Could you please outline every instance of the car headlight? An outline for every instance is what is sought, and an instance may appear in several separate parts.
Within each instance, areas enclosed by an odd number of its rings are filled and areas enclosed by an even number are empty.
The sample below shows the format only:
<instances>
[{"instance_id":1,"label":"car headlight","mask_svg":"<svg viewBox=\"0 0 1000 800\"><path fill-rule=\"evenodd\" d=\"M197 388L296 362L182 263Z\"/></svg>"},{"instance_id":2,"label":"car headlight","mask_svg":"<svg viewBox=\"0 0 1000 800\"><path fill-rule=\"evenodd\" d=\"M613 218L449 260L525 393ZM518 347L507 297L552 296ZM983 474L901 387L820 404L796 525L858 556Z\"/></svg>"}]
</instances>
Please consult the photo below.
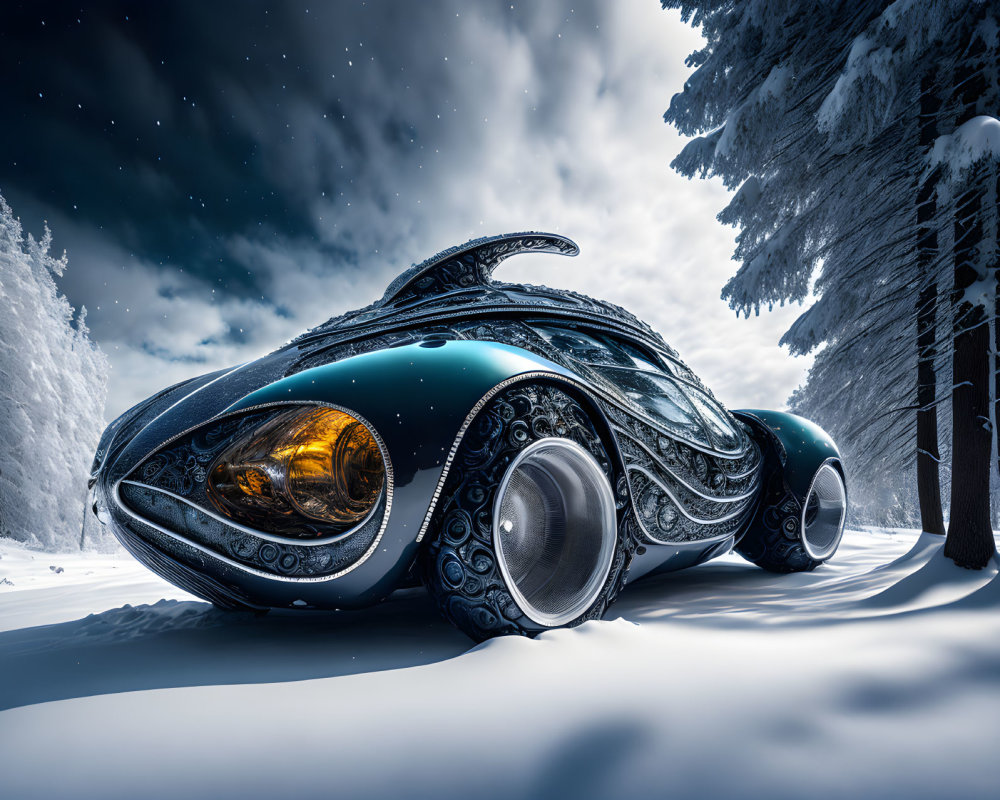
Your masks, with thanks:
<instances>
[{"instance_id":1,"label":"car headlight","mask_svg":"<svg viewBox=\"0 0 1000 800\"><path fill-rule=\"evenodd\" d=\"M260 530L296 538L310 538L346 532L363 521L379 501L386 478L386 468L380 447L372 431L356 418L338 409L311 406L296 408L280 414L245 438L237 441L221 452L209 468L207 487L208 498L220 512L238 522Z\"/></svg>"}]
</instances>

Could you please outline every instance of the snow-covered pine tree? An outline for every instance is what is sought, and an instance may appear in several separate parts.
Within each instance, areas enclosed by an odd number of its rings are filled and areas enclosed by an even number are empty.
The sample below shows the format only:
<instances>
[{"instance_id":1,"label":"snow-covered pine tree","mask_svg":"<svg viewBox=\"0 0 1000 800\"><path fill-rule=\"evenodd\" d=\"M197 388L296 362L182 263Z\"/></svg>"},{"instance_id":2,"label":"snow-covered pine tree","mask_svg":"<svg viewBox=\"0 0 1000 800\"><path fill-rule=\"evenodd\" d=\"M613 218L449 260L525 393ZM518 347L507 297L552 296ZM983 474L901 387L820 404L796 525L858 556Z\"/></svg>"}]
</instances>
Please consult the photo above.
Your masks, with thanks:
<instances>
[{"instance_id":1,"label":"snow-covered pine tree","mask_svg":"<svg viewBox=\"0 0 1000 800\"><path fill-rule=\"evenodd\" d=\"M844 444L854 492L917 460L923 523L928 530L941 531L936 432L938 407L937 382L952 350L952 341L939 342L940 295L953 287L954 202L936 192L941 174L928 160L937 138L960 123L955 76L959 63L995 50L994 4L969 0L879 3L752 1L744 4L663 2L702 27L709 46L690 57L697 69L665 116L687 134L711 131L690 143L674 163L683 173L720 174L729 187L743 184L719 219L742 227L735 257L744 264L723 292L737 312L759 311L760 305L807 298L813 275L819 298L782 338L794 353L820 349L806 385L792 396L793 408L819 420ZM975 423L980 414L956 394L953 413ZM782 94L774 93L775 75L782 75ZM988 492L979 492L977 503L988 504Z\"/></svg>"},{"instance_id":2,"label":"snow-covered pine tree","mask_svg":"<svg viewBox=\"0 0 1000 800\"><path fill-rule=\"evenodd\" d=\"M810 397L799 392L794 406L827 427L844 448L852 499L870 507L889 488L880 486L867 497L857 488L877 486L869 477L885 473L887 467L900 467L905 460L893 449L877 447L890 424L900 427L900 415L876 419L885 408L886 393L872 390L865 382L883 376L894 389L888 396L899 406L914 406L912 378L906 383L909 362L878 374L857 369L879 349L878 339L900 335L891 328L860 338L843 337L846 322L863 313L867 303L889 283L871 277L887 258L898 258L906 243L897 229L914 210L912 201L897 193L883 195L884 168L845 153L818 128L817 117L824 99L832 92L852 43L884 9L886 2L819 2L755 0L739 4L710 0L700 3L664 2L664 6L680 7L682 18L700 26L708 45L687 60L696 70L664 116L685 135L703 134L689 143L672 165L684 174L719 175L729 188L740 187L719 220L740 228L734 258L743 264L722 292L737 313L759 313L760 307L809 298L811 288L822 297L793 327L783 340L796 353L807 352L826 342L808 386L824 386L809 409ZM872 226L889 217L890 236L866 235ZM882 325L911 315L894 308L894 313L873 315ZM844 352L834 359L831 345L840 342ZM826 364L849 364L851 369L828 368ZM902 184L903 195L913 190L913 183ZM901 378L907 391L898 392Z\"/></svg>"},{"instance_id":3,"label":"snow-covered pine tree","mask_svg":"<svg viewBox=\"0 0 1000 800\"><path fill-rule=\"evenodd\" d=\"M48 254L51 238L48 228L40 241L23 236L22 226L0 195L0 535L50 549L74 549L80 546L80 527L84 514L89 466L102 431L108 367L106 356L90 341L83 308L73 322L73 310L54 282L67 266L66 256L57 259Z\"/></svg>"},{"instance_id":4,"label":"snow-covered pine tree","mask_svg":"<svg viewBox=\"0 0 1000 800\"><path fill-rule=\"evenodd\" d=\"M969 129L974 117L1000 111L997 79L997 5L979 0L900 0L891 4L857 37L834 90L825 98L818 117L820 128L844 151L884 154L889 160L889 175L905 172L916 179L917 214L916 253L901 253L888 294L892 299L909 298L916 290L918 487L924 502L934 440L924 422L938 400L934 397L935 372L947 375L950 355L951 378L940 400L950 400L952 421L950 507L946 554L963 566L982 567L994 552L989 499L990 428L989 323L994 304L996 245L995 159L982 128ZM894 349L881 355L897 359L909 351L910 329L903 329ZM915 114L917 119L917 138L903 135ZM935 331L937 308L950 323ZM837 344L822 358L836 359ZM895 187L888 182L882 192L889 194ZM813 394L822 393L822 386L811 386Z\"/></svg>"}]
</instances>

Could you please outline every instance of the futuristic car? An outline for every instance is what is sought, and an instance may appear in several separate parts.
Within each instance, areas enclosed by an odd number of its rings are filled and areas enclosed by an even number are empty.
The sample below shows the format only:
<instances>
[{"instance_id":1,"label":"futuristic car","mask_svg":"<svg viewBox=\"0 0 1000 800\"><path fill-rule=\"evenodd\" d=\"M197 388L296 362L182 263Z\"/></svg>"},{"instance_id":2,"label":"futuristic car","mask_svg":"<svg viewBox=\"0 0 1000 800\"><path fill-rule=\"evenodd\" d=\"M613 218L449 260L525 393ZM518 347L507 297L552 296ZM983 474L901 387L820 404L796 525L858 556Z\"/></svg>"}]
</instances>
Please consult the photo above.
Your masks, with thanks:
<instances>
[{"instance_id":1,"label":"futuristic car","mask_svg":"<svg viewBox=\"0 0 1000 800\"><path fill-rule=\"evenodd\" d=\"M446 618L476 640L506 633L528 635L602 616L628 579L693 566L733 549L765 569L780 572L810 570L833 556L843 533L847 500L840 452L823 430L803 418L774 411L727 411L653 329L619 307L567 291L492 281L493 270L508 256L532 251L577 255L576 244L556 234L526 233L480 239L444 252L400 274L378 302L328 321L260 360L202 376L161 391L111 423L99 444L91 481L93 510L135 557L169 581L224 608L352 609L377 602L398 588L423 582Z\"/></svg>"}]
</instances>

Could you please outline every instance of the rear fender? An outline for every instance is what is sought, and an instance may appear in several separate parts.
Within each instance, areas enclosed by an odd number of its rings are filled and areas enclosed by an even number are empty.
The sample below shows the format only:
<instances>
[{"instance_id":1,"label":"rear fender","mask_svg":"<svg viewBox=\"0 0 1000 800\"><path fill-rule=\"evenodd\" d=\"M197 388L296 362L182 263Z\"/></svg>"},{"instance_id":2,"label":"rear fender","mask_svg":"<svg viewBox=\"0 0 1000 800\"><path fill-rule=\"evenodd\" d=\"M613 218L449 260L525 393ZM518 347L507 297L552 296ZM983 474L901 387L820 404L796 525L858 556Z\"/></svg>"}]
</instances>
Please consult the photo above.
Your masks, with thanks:
<instances>
[{"instance_id":1,"label":"rear fender","mask_svg":"<svg viewBox=\"0 0 1000 800\"><path fill-rule=\"evenodd\" d=\"M766 524L770 529L779 525L789 539L799 539L803 508L818 470L825 464L830 464L845 478L840 452L830 436L816 424L800 416L786 412L752 409L744 409L731 412L749 427L753 437L761 448L764 459L764 477L761 499L744 533L757 525Z\"/></svg>"},{"instance_id":2,"label":"rear fender","mask_svg":"<svg viewBox=\"0 0 1000 800\"><path fill-rule=\"evenodd\" d=\"M831 461L843 477L842 459L839 450L828 433L811 421L795 414L777 411L753 409L742 409L731 412L750 427L758 444L765 447L769 445L783 470L785 484L797 495L804 498L809 490L813 475L824 462Z\"/></svg>"}]
</instances>

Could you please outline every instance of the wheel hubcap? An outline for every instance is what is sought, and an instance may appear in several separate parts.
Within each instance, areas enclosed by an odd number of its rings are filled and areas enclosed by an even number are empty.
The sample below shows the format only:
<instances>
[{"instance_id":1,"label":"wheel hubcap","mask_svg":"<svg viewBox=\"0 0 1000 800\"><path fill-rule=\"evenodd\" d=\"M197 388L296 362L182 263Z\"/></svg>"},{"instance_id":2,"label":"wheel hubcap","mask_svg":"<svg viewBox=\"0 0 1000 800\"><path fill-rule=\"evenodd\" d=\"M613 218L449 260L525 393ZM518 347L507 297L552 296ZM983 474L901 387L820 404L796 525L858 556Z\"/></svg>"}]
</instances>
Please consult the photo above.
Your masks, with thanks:
<instances>
[{"instance_id":1,"label":"wheel hubcap","mask_svg":"<svg viewBox=\"0 0 1000 800\"><path fill-rule=\"evenodd\" d=\"M519 454L506 471L494 504L493 531L499 566L515 602L530 620L549 627L561 626L582 614L598 597L611 567L617 533L615 505L610 483L595 458L577 443L563 438L545 438L532 443Z\"/></svg>"},{"instance_id":2,"label":"wheel hubcap","mask_svg":"<svg viewBox=\"0 0 1000 800\"><path fill-rule=\"evenodd\" d=\"M810 558L821 561L831 556L837 548L843 534L846 512L846 493L843 480L837 470L829 464L824 464L815 474L803 508L802 523L802 543Z\"/></svg>"}]
</instances>

